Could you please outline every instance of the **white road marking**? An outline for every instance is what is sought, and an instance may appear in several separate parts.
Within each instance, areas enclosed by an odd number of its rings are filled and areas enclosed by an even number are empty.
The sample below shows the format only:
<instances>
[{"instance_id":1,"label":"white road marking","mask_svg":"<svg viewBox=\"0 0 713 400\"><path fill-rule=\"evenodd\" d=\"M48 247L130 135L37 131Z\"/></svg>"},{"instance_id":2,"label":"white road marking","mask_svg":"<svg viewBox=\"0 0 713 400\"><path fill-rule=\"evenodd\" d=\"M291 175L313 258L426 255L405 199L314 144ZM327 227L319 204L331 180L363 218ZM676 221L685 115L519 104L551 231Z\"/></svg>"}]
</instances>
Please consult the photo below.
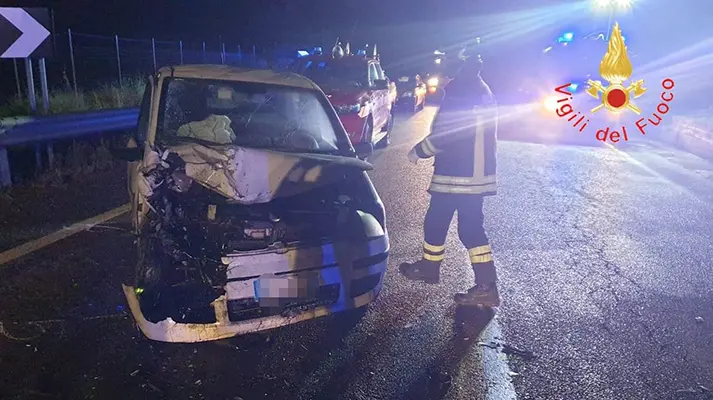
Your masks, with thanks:
<instances>
[{"instance_id":1,"label":"white road marking","mask_svg":"<svg viewBox=\"0 0 713 400\"><path fill-rule=\"evenodd\" d=\"M90 229L95 226L120 216L128 212L131 208L129 204L126 204L97 216L81 221L70 226L35 240L23 244L4 252L0 253L0 268L12 261L41 249L66 238L86 230Z\"/></svg>"}]
</instances>

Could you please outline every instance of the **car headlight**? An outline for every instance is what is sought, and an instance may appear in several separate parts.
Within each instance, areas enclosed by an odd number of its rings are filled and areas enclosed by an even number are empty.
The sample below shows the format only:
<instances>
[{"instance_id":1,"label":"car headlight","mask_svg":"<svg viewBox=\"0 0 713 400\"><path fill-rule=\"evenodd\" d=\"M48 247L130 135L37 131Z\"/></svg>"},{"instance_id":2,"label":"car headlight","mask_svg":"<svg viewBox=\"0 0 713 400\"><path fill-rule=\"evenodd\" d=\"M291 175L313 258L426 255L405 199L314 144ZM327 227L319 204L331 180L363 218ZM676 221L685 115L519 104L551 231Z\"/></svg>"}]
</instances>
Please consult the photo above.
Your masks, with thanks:
<instances>
[{"instance_id":1,"label":"car headlight","mask_svg":"<svg viewBox=\"0 0 713 400\"><path fill-rule=\"evenodd\" d=\"M335 105L334 107L338 114L343 114L358 113L361 109L361 105L359 104L355 104L353 105Z\"/></svg>"},{"instance_id":2,"label":"car headlight","mask_svg":"<svg viewBox=\"0 0 713 400\"><path fill-rule=\"evenodd\" d=\"M439 82L439 79L436 77L432 77L427 80L427 85L430 86L438 86Z\"/></svg>"},{"instance_id":3,"label":"car headlight","mask_svg":"<svg viewBox=\"0 0 713 400\"><path fill-rule=\"evenodd\" d=\"M402 93L402 97L411 97L413 96L413 92L409 91L406 91Z\"/></svg>"}]
</instances>

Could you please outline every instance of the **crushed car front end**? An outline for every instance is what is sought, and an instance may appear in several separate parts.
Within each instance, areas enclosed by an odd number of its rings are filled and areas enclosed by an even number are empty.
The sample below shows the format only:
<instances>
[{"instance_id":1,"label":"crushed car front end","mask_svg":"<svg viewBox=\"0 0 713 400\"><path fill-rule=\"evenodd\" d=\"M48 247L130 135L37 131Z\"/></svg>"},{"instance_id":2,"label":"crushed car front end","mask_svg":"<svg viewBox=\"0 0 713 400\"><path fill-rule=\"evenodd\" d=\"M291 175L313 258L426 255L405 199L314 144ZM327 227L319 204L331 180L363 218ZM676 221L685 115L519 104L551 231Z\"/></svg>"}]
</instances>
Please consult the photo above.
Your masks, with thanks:
<instances>
[{"instance_id":1,"label":"crushed car front end","mask_svg":"<svg viewBox=\"0 0 713 400\"><path fill-rule=\"evenodd\" d=\"M140 167L135 171L134 218L136 222L138 257L134 282L123 287L128 304L140 329L149 339L167 342L202 342L270 329L363 306L376 299L380 291L389 253L384 208L366 172L372 166L354 156L248 147L215 139L225 134L238 142L257 132L255 137L262 138L276 117L248 108L253 125L235 124L227 116L239 121L239 112L212 115L204 120L183 123L195 119L182 109L180 126L173 141L147 146ZM244 110L247 94L227 94L228 86L218 82L223 98L233 96L236 110ZM266 98L294 98L294 92L275 89ZM297 102L302 110L315 93L299 92L304 98ZM173 82L182 97L186 85L202 81ZM252 96L257 93L263 97L262 89L251 86ZM302 124L303 135L312 128ZM339 140L348 143L343 130ZM271 105L253 107L270 110ZM211 144L200 138L211 138Z\"/></svg>"},{"instance_id":2,"label":"crushed car front end","mask_svg":"<svg viewBox=\"0 0 713 400\"><path fill-rule=\"evenodd\" d=\"M340 311L361 307L373 301L379 294L389 252L389 243L384 226L383 207L363 171L335 166L328 172L329 167L311 161L311 167L300 167L300 158L239 148L231 165L266 163L282 161L293 164L284 179L294 186L289 194L253 204L240 203L208 187L230 187L229 178L216 179L222 168L214 168L219 161L210 156L202 158L205 171L195 167L202 161L185 156L199 148L202 155L211 154L202 147L185 146L171 151L156 165L146 174L143 194L147 211L138 239L139 258L136 285L123 287L131 310L143 333L152 340L175 342L194 342L218 339L282 326ZM245 182L243 188L261 186L253 180ZM272 198L267 188L260 193ZM186 161L194 167L186 171ZM299 188L306 180L308 188ZM200 180L213 174L211 180Z\"/></svg>"}]
</instances>

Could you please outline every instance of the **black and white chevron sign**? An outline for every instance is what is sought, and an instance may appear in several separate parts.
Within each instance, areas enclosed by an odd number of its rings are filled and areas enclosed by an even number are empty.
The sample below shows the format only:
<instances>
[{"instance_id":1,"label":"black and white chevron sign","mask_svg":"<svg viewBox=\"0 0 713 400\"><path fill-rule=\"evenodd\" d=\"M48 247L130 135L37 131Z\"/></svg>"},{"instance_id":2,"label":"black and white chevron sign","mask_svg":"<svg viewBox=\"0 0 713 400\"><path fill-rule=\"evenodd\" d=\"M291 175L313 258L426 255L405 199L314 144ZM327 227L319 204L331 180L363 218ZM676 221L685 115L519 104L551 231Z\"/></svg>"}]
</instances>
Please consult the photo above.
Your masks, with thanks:
<instances>
[{"instance_id":1,"label":"black and white chevron sign","mask_svg":"<svg viewBox=\"0 0 713 400\"><path fill-rule=\"evenodd\" d=\"M0 7L0 58L47 58L52 56L52 47L49 39L50 35L50 20L48 8L40 8Z\"/></svg>"}]
</instances>

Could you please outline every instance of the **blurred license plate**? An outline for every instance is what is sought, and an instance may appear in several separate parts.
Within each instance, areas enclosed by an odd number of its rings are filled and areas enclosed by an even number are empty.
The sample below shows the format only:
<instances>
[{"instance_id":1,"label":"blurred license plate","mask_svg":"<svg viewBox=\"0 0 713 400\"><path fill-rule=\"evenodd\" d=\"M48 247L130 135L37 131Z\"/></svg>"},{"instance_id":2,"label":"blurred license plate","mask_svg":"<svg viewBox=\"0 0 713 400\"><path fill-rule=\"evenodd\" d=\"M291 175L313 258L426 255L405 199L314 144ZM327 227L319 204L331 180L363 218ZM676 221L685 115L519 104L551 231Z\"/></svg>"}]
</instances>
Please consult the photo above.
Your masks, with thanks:
<instances>
[{"instance_id":1,"label":"blurred license plate","mask_svg":"<svg viewBox=\"0 0 713 400\"><path fill-rule=\"evenodd\" d=\"M301 277L287 277L265 276L259 278L254 281L254 286L255 300L258 301L261 307L276 307L298 300L306 300L316 298L319 285L319 280L317 276L312 276L307 278Z\"/></svg>"}]
</instances>

